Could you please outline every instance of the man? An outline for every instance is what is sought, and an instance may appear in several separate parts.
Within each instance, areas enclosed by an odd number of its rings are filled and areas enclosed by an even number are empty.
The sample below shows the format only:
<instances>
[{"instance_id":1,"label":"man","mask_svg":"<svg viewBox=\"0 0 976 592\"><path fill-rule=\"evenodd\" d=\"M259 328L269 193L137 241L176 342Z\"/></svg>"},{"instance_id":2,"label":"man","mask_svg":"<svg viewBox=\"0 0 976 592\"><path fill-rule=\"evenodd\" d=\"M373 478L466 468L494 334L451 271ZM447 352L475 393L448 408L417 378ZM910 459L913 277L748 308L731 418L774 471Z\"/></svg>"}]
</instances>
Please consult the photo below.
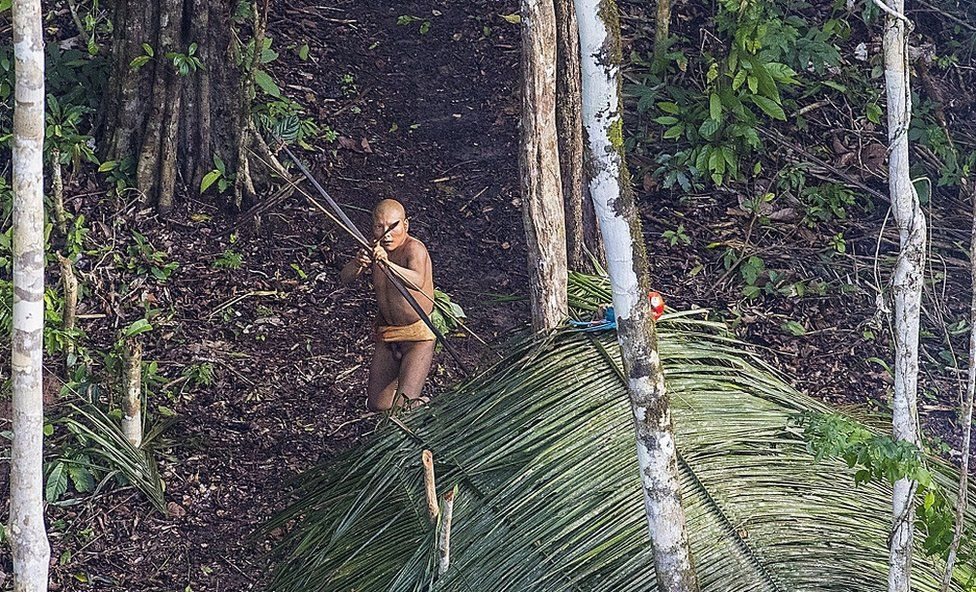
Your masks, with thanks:
<instances>
[{"instance_id":1,"label":"man","mask_svg":"<svg viewBox=\"0 0 976 592\"><path fill-rule=\"evenodd\" d=\"M386 411L400 405L415 406L427 400L422 395L423 387L431 366L435 345L435 336L379 266L384 265L401 278L422 309L429 316L433 309L433 291L432 266L425 244L409 235L409 221L402 205L394 199L385 199L375 207L372 217L372 234L376 242L371 253L362 248L342 269L340 279L343 285L350 285L370 269L379 311L375 326L376 347L370 367L367 406L372 411Z\"/></svg>"}]
</instances>

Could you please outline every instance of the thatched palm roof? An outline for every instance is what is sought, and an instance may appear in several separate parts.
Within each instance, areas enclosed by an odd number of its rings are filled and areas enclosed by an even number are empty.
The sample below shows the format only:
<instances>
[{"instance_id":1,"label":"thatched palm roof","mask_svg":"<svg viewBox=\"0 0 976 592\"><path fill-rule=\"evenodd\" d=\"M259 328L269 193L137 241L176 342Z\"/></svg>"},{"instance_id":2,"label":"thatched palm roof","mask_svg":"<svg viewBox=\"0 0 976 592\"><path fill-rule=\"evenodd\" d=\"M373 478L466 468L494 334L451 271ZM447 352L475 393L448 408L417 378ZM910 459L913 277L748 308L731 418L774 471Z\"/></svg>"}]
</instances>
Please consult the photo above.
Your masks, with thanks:
<instances>
[{"instance_id":1,"label":"thatched palm roof","mask_svg":"<svg viewBox=\"0 0 976 592\"><path fill-rule=\"evenodd\" d=\"M298 521L283 545L284 555L272 588L277 591L342 591L377 592L419 590L570 592L621 592L654 590L654 578L636 459L632 418L613 333L593 336L569 331L513 347L507 358L472 381L440 396L429 410L416 411L382 427L373 439L301 479L296 501L272 526ZM659 322L660 350L671 395L692 551L703 591L882 591L886 589L887 537L890 521L890 489L874 482L854 488L851 469L838 462L815 462L800 434L788 427L789 418L804 411L829 412L823 404L794 390L714 323L673 314ZM422 481L421 450L433 450L441 492L457 485L450 570L434 582L437 562L434 531L427 517ZM919 555L915 565L915 591L936 592L943 562ZM585 308L606 297L598 281L576 278L576 305ZM952 472L938 464L936 475L948 484Z\"/></svg>"}]
</instances>

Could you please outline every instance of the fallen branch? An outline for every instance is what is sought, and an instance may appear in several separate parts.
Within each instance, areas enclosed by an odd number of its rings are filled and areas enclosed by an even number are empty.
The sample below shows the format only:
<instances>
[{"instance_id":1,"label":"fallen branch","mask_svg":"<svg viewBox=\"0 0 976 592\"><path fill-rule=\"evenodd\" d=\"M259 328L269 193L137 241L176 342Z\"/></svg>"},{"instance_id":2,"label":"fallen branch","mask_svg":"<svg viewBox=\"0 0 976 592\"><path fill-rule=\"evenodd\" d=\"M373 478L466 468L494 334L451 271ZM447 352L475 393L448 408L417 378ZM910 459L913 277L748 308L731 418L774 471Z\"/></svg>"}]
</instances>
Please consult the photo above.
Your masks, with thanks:
<instances>
[{"instance_id":1,"label":"fallen branch","mask_svg":"<svg viewBox=\"0 0 976 592\"><path fill-rule=\"evenodd\" d=\"M444 495L444 507L439 536L438 546L439 554L438 575L442 575L446 573L450 565L450 540L452 524L453 506L458 487L456 486Z\"/></svg>"},{"instance_id":2,"label":"fallen branch","mask_svg":"<svg viewBox=\"0 0 976 592\"><path fill-rule=\"evenodd\" d=\"M428 510L430 518L433 523L437 521L440 511L437 498L434 469L431 451L425 449L422 453L422 462L424 469L424 481Z\"/></svg>"}]
</instances>

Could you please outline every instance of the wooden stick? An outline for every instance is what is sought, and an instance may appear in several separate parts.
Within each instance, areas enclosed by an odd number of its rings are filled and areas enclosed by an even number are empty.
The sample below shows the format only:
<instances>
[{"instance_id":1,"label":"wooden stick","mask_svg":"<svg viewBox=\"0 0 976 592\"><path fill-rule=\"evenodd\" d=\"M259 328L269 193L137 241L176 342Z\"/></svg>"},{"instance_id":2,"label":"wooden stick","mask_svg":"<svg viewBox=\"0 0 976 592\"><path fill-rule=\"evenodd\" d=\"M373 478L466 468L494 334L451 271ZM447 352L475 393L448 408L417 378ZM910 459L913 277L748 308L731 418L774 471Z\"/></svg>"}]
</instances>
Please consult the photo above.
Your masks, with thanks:
<instances>
[{"instance_id":1,"label":"wooden stick","mask_svg":"<svg viewBox=\"0 0 976 592\"><path fill-rule=\"evenodd\" d=\"M136 338L130 338L125 342L124 369L124 390L122 428L123 433L127 441L135 448L140 448L142 441L141 395L142 391L141 376L142 350L141 342Z\"/></svg>"},{"instance_id":2,"label":"wooden stick","mask_svg":"<svg viewBox=\"0 0 976 592\"><path fill-rule=\"evenodd\" d=\"M52 203L55 215L57 226L62 235L66 234L66 215L64 207L64 193L62 171L60 160L60 151L56 148L51 148L52 195Z\"/></svg>"},{"instance_id":3,"label":"wooden stick","mask_svg":"<svg viewBox=\"0 0 976 592\"><path fill-rule=\"evenodd\" d=\"M437 496L435 480L435 475L431 451L425 449L422 453L422 462L424 469L424 480L428 510L432 522L436 523L440 512Z\"/></svg>"},{"instance_id":4,"label":"wooden stick","mask_svg":"<svg viewBox=\"0 0 976 592\"><path fill-rule=\"evenodd\" d=\"M457 484L453 489L444 495L444 507L439 536L438 546L439 554L438 575L444 575L450 566L450 541L454 500L458 490Z\"/></svg>"},{"instance_id":5,"label":"wooden stick","mask_svg":"<svg viewBox=\"0 0 976 592\"><path fill-rule=\"evenodd\" d=\"M73 270L73 264L71 259L64 257L59 253L57 254L62 274L62 282L64 293L64 309L62 317L62 328L69 332L75 328L77 315L78 283Z\"/></svg>"}]
</instances>

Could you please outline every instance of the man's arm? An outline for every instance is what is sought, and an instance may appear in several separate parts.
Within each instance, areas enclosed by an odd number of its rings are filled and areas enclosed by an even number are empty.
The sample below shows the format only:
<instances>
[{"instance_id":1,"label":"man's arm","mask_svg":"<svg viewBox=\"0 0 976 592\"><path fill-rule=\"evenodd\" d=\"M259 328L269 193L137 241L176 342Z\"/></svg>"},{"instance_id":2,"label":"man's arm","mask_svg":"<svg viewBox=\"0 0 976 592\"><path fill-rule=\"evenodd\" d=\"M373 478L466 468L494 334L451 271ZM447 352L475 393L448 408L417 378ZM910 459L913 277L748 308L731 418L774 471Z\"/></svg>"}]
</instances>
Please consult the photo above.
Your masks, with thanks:
<instances>
[{"instance_id":1,"label":"man's arm","mask_svg":"<svg viewBox=\"0 0 976 592\"><path fill-rule=\"evenodd\" d=\"M419 244L413 244L407 254L406 266L399 265L388 260L386 250L377 244L373 254L374 260L386 265L397 275L403 279L408 288L417 291L421 291L424 284L426 269L429 257L426 248Z\"/></svg>"},{"instance_id":2,"label":"man's arm","mask_svg":"<svg viewBox=\"0 0 976 592\"><path fill-rule=\"evenodd\" d=\"M370 265L371 261L368 255L361 249L342 269L340 273L340 283L344 286L352 285Z\"/></svg>"}]
</instances>

